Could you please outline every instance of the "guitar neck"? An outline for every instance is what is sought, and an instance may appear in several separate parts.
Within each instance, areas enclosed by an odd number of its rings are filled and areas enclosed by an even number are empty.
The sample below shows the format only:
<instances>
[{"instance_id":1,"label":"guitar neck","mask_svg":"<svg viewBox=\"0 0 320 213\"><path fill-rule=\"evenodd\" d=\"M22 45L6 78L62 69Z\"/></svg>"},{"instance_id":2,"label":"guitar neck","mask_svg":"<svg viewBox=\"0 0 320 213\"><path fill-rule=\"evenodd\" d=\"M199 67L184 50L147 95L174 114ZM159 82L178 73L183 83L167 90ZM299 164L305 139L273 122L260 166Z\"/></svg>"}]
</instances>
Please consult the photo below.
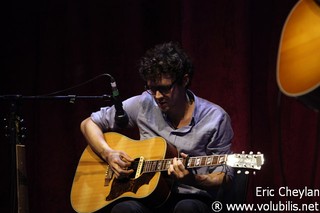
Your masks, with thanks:
<instances>
[{"instance_id":1,"label":"guitar neck","mask_svg":"<svg viewBox=\"0 0 320 213\"><path fill-rule=\"evenodd\" d=\"M211 156L206 156L190 157L186 159L180 158L177 159L182 161L186 168L196 168L210 166L214 166L224 164L227 160L227 155L209 155ZM157 160L151 160L145 161L143 171L144 173L166 171L172 163L173 162L173 158L169 159Z\"/></svg>"},{"instance_id":2,"label":"guitar neck","mask_svg":"<svg viewBox=\"0 0 320 213\"><path fill-rule=\"evenodd\" d=\"M27 172L25 160L26 156L25 149L25 145L20 144L16 144L16 178L17 184L16 182L17 192L17 212L20 213L28 213L29 211L28 187L27 182Z\"/></svg>"}]
</instances>

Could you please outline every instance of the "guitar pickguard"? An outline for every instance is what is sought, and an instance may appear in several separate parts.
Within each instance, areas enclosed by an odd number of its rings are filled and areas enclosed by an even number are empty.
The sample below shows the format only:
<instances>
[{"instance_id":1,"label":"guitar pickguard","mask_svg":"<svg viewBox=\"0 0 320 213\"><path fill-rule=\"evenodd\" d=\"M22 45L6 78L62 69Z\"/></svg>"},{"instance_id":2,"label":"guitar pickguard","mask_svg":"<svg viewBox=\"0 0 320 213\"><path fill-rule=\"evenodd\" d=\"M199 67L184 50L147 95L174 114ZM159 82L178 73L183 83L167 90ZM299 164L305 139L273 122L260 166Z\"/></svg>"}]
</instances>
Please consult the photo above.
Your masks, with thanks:
<instances>
[{"instance_id":1,"label":"guitar pickguard","mask_svg":"<svg viewBox=\"0 0 320 213\"><path fill-rule=\"evenodd\" d=\"M117 198L123 194L127 192L132 192L136 194L136 193L141 186L147 184L148 184L155 174L156 173L147 173L143 174L139 177L135 179L124 179L120 180L118 179L114 179L114 181L112 183L111 189L109 194L106 198L106 201L109 201Z\"/></svg>"}]
</instances>

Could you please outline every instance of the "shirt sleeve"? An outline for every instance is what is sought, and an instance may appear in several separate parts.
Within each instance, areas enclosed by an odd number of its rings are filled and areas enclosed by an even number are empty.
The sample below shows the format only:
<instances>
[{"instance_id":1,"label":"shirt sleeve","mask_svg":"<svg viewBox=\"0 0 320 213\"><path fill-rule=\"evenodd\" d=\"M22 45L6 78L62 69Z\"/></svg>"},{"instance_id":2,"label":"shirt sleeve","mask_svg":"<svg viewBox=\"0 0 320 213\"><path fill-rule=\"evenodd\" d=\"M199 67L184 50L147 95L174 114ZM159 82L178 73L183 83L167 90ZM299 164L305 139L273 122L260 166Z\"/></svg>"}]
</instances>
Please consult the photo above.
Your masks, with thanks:
<instances>
[{"instance_id":1,"label":"shirt sleeve","mask_svg":"<svg viewBox=\"0 0 320 213\"><path fill-rule=\"evenodd\" d=\"M216 124L215 129L214 127L215 131L213 134L212 139L208 144L207 149L210 154L220 155L223 154L231 154L231 142L234 134L233 131L231 124L231 120L229 116L226 112L222 111L221 115L219 116L219 120ZM219 165L221 166L211 167L209 171L210 172L224 172L229 176L232 178L233 176L234 171L232 167L225 165Z\"/></svg>"},{"instance_id":2,"label":"shirt sleeve","mask_svg":"<svg viewBox=\"0 0 320 213\"><path fill-rule=\"evenodd\" d=\"M100 127L102 131L106 132L107 131L114 131L119 129L115 122L115 116L116 110L114 106L114 105L111 106L103 107L98 111L94 112L91 114L91 118L93 121L95 123ZM136 122L140 107L140 100L141 96L135 96L130 98L123 101L123 108L127 115L129 120L128 124L128 128L136 126Z\"/></svg>"}]
</instances>

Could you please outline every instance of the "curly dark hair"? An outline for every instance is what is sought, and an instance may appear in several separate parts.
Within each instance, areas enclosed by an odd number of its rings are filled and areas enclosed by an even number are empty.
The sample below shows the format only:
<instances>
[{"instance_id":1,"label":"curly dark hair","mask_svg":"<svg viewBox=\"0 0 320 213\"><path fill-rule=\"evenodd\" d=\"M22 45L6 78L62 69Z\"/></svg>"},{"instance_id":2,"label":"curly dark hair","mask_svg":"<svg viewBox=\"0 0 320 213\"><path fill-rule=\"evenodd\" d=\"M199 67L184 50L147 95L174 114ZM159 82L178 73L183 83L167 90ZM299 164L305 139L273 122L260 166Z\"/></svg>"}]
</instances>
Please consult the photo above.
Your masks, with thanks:
<instances>
[{"instance_id":1,"label":"curly dark hair","mask_svg":"<svg viewBox=\"0 0 320 213\"><path fill-rule=\"evenodd\" d=\"M145 55L141 58L140 63L139 73L143 80L147 81L148 80L155 81L161 78L162 74L168 74L171 78L176 79L178 83L186 73L188 75L191 83L192 76L194 71L192 62L188 56L181 47L179 43L175 42L170 42L157 45L153 48L148 50Z\"/></svg>"}]
</instances>

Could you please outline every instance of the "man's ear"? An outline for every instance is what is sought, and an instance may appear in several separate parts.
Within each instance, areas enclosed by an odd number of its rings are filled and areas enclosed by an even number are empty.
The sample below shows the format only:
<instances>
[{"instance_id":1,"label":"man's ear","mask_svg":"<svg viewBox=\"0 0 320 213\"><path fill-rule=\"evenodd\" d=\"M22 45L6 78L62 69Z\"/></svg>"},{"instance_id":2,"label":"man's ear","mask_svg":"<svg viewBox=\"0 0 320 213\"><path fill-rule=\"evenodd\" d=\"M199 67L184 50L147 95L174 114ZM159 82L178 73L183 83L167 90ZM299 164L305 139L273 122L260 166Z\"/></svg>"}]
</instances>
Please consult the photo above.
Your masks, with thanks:
<instances>
[{"instance_id":1,"label":"man's ear","mask_svg":"<svg viewBox=\"0 0 320 213\"><path fill-rule=\"evenodd\" d=\"M189 83L190 79L188 74L185 74L183 77L182 82L184 87L186 87Z\"/></svg>"}]
</instances>

